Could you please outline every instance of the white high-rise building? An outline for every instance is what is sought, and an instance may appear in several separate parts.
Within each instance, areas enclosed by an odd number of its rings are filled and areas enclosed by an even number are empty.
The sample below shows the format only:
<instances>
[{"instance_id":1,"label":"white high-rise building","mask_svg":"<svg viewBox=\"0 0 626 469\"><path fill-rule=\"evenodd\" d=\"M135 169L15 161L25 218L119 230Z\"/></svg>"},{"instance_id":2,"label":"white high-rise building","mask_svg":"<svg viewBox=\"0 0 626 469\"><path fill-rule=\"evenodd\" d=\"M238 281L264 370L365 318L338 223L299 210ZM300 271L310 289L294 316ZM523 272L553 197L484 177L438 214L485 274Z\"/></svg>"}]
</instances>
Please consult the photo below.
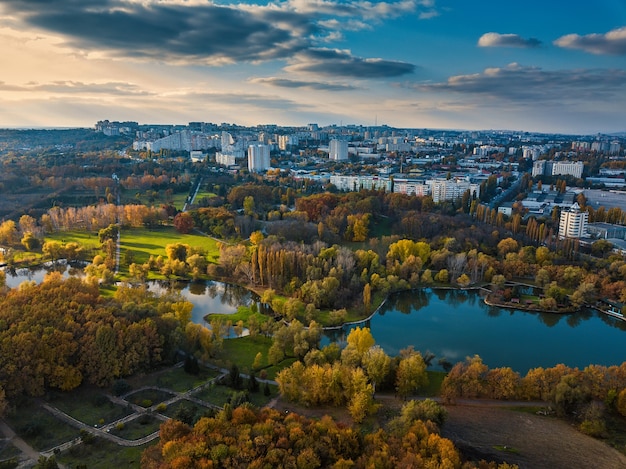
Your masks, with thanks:
<instances>
[{"instance_id":1,"label":"white high-rise building","mask_svg":"<svg viewBox=\"0 0 626 469\"><path fill-rule=\"evenodd\" d=\"M257 144L248 146L248 170L251 172L259 172L264 171L270 168L270 146L262 144Z\"/></svg>"},{"instance_id":2,"label":"white high-rise building","mask_svg":"<svg viewBox=\"0 0 626 469\"><path fill-rule=\"evenodd\" d=\"M569 210L563 210L560 215L559 228L559 238L579 238L588 236L587 230L588 218L588 212L580 210L580 206L576 203L574 203Z\"/></svg>"},{"instance_id":3,"label":"white high-rise building","mask_svg":"<svg viewBox=\"0 0 626 469\"><path fill-rule=\"evenodd\" d=\"M334 160L348 160L348 142L340 140L334 139L329 141L329 159Z\"/></svg>"}]
</instances>

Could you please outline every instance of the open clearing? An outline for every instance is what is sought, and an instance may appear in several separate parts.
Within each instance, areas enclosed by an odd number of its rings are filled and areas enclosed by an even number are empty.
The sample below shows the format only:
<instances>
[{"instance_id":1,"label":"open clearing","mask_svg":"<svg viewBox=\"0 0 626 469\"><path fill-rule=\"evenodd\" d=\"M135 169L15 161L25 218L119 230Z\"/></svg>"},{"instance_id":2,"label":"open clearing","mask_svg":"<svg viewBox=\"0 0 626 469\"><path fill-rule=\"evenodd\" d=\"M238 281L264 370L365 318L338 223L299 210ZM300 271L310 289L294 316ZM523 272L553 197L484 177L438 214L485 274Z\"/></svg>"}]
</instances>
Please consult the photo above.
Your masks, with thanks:
<instances>
[{"instance_id":1,"label":"open clearing","mask_svg":"<svg viewBox=\"0 0 626 469\"><path fill-rule=\"evenodd\" d=\"M553 469L590 468L617 469L626 467L626 457L603 442L582 434L566 422L556 418L539 416L487 404L488 405L472 405L446 406L449 414L441 432L442 436L451 439L460 450L469 458L475 460L485 459L516 464L522 469Z\"/></svg>"}]
</instances>

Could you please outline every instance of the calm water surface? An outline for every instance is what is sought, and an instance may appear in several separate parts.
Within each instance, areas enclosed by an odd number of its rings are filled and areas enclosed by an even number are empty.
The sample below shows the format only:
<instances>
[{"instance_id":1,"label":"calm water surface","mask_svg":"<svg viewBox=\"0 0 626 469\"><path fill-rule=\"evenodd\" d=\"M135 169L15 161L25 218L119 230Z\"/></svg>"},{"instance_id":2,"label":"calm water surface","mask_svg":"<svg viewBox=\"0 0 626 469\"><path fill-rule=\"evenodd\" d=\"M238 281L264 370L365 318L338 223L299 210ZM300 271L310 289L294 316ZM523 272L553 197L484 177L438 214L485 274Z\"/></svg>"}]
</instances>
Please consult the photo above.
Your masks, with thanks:
<instances>
[{"instance_id":1,"label":"calm water surface","mask_svg":"<svg viewBox=\"0 0 626 469\"><path fill-rule=\"evenodd\" d=\"M477 291L423 289L392 295L381 309L369 320L359 325L370 328L377 343L390 355L397 355L401 349L411 346L423 352L430 351L436 355L433 365L443 356L453 363L475 354L479 354L489 367L509 366L521 373L538 366L550 367L560 363L581 368L590 364L613 365L626 361L626 322L589 310L569 315L534 313L499 308L485 305ZM258 302L258 297L245 288L218 282L156 282L149 282L150 290L161 293L169 289L178 291L193 304L192 321L205 325L204 316L211 313L231 314L237 311L238 306ZM50 269L6 270L6 282L9 287L15 288L28 279L39 283ZM81 270L58 264L54 269L60 271L64 277L81 274ZM337 333L329 333L327 340L344 340L352 325Z\"/></svg>"},{"instance_id":2,"label":"calm water surface","mask_svg":"<svg viewBox=\"0 0 626 469\"><path fill-rule=\"evenodd\" d=\"M613 365L626 361L626 322L609 317L594 311L585 311L570 315L535 313L497 308L486 305L475 291L424 289L392 295L384 306L365 325L369 327L377 343L390 355L395 355L403 348L413 345L416 350L433 352L436 356L434 363L443 356L453 363L475 354L481 355L484 363L491 367L508 366L521 373L538 366L550 367L560 363L583 368L589 364Z\"/></svg>"}]
</instances>

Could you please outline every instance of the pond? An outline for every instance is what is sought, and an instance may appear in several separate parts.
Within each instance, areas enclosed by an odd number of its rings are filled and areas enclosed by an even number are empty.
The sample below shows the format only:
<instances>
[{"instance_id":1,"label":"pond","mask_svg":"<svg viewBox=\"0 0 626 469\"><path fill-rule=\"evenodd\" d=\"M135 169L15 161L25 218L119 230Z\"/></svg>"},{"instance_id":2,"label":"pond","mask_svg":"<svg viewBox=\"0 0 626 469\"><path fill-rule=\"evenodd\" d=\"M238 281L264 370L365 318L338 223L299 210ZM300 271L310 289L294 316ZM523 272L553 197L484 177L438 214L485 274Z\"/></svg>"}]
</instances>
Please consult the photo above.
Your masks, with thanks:
<instances>
[{"instance_id":1,"label":"pond","mask_svg":"<svg viewBox=\"0 0 626 469\"><path fill-rule=\"evenodd\" d=\"M71 276L84 276L83 270L85 265L80 263L74 264L69 264L63 260L52 263L47 263L38 267L26 268L20 268L18 269L7 267L3 269L6 275L6 285L10 288L17 288L23 281L33 281L38 284L42 282L44 278L48 273L55 272L60 272L65 279Z\"/></svg>"},{"instance_id":2,"label":"pond","mask_svg":"<svg viewBox=\"0 0 626 469\"><path fill-rule=\"evenodd\" d=\"M187 282L173 281L149 281L148 286L149 290L154 292L160 294L173 290L180 293L183 297L194 305L192 312L192 321L198 324L208 326L208 323L203 319L206 315L214 313L221 314L232 314L236 312L239 306L255 303L259 306L259 300L258 296L249 290L241 286L214 281Z\"/></svg>"},{"instance_id":3,"label":"pond","mask_svg":"<svg viewBox=\"0 0 626 469\"><path fill-rule=\"evenodd\" d=\"M399 293L391 296L386 303L371 319L359 325L369 327L377 343L390 355L397 355L401 349L411 346L422 352L429 351L436 355L433 364L443 357L454 363L461 361L467 356L478 354L489 367L509 366L522 374L535 367L550 367L562 363L569 366L583 368L589 364L616 365L626 361L626 322L592 310L586 310L570 315L528 312L498 308L486 305L477 291L424 289ZM344 337L351 327L357 326L349 326L343 332Z\"/></svg>"}]
</instances>

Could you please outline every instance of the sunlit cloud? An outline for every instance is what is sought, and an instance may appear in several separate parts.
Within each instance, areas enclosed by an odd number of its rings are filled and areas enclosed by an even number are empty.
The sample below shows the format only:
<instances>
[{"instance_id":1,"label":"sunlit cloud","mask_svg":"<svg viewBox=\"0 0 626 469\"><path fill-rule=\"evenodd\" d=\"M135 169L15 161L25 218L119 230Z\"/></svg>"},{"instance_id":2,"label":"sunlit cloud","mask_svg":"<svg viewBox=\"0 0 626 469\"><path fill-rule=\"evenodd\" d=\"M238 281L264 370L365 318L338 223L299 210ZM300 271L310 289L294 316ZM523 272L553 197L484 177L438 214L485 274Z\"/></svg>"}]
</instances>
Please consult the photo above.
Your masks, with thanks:
<instances>
[{"instance_id":1,"label":"sunlit cloud","mask_svg":"<svg viewBox=\"0 0 626 469\"><path fill-rule=\"evenodd\" d=\"M538 39L532 38L527 39L515 34L502 34L494 32L484 33L479 39L478 42L478 47L506 47L529 48L539 47L542 43Z\"/></svg>"},{"instance_id":2,"label":"sunlit cloud","mask_svg":"<svg viewBox=\"0 0 626 469\"><path fill-rule=\"evenodd\" d=\"M603 55L626 55L626 27L621 27L608 32L604 34L590 34L586 35L570 34L561 37L554 41L554 44L560 47L565 48L579 50L594 54Z\"/></svg>"}]
</instances>

